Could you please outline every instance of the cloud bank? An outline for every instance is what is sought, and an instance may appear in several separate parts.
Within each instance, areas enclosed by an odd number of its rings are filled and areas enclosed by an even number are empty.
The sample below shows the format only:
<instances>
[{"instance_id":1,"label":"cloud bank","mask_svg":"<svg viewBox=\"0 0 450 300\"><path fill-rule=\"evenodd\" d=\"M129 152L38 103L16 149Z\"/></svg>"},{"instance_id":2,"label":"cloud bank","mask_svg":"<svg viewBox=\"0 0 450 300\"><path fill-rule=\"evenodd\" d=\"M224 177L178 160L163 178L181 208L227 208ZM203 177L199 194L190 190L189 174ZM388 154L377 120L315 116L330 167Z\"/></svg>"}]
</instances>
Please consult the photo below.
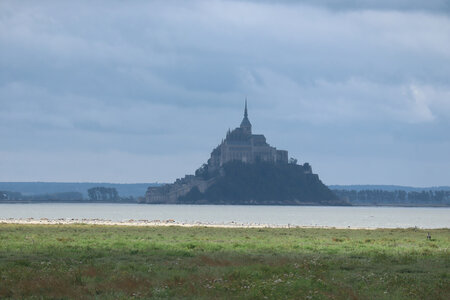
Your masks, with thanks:
<instances>
[{"instance_id":1,"label":"cloud bank","mask_svg":"<svg viewBox=\"0 0 450 300\"><path fill-rule=\"evenodd\" d=\"M242 116L243 99L247 96L254 130L265 134L271 144L290 151L290 155L311 163L326 184L357 184L449 185L450 171L450 40L450 9L447 1L325 1L150 1L123 2L119 1L80 1L65 3L58 1L1 1L0 9L0 181L102 181L129 182L170 181L192 171L207 159L212 148L219 143L227 129L238 125Z\"/></svg>"}]
</instances>

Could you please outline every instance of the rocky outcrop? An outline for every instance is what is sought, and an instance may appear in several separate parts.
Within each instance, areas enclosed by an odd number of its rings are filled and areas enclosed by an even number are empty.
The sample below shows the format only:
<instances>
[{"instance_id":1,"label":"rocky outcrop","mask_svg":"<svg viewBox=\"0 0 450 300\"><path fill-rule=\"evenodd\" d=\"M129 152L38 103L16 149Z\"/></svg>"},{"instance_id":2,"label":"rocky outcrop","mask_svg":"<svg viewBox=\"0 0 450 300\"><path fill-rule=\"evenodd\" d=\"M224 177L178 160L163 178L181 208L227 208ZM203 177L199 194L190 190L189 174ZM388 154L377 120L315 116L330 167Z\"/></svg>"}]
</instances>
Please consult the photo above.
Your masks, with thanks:
<instances>
[{"instance_id":1,"label":"rocky outcrop","mask_svg":"<svg viewBox=\"0 0 450 300\"><path fill-rule=\"evenodd\" d=\"M306 163L302 165L292 164L278 164L263 162L250 164L234 161L223 165L220 170L210 171L206 168L194 175L190 175L178 180L174 183L165 185L158 188L150 187L147 192L146 203L185 204L228 204L251 205L348 205L348 203L340 199L322 183L317 174L313 173L310 165Z\"/></svg>"}]
</instances>

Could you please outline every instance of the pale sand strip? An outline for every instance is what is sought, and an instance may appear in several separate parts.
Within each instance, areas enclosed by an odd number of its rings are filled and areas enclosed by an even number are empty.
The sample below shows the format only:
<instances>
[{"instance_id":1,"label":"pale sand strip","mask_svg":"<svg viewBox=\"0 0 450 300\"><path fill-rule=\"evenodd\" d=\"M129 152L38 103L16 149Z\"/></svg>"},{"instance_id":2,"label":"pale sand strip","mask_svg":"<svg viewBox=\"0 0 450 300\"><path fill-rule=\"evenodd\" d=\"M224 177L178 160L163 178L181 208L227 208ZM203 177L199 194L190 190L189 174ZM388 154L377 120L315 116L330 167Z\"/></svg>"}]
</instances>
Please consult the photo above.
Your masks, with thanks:
<instances>
[{"instance_id":1,"label":"pale sand strip","mask_svg":"<svg viewBox=\"0 0 450 300\"><path fill-rule=\"evenodd\" d=\"M8 218L10 219L0 219L0 224L18 224L41 225L64 225L77 224L96 225L119 226L145 226L149 227L164 226L196 227L230 228L309 228L340 229L357 229L374 230L378 228L360 227L343 227L321 226L309 226L287 225L244 223L232 222L221 224L198 222L191 223L177 222L173 219L165 220L135 220L115 221L100 219L49 219L45 218L37 219L32 218L20 219Z\"/></svg>"}]
</instances>

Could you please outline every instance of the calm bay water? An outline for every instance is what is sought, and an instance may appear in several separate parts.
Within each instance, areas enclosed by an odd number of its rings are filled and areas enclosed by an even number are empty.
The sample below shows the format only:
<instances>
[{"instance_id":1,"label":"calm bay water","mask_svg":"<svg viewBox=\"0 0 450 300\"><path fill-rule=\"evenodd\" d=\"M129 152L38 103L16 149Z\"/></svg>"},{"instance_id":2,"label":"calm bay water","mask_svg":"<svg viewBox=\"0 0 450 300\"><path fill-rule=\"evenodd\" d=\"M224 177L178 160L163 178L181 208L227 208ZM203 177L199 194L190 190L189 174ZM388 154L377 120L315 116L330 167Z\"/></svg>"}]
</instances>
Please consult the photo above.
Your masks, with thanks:
<instances>
[{"instance_id":1,"label":"calm bay water","mask_svg":"<svg viewBox=\"0 0 450 300\"><path fill-rule=\"evenodd\" d=\"M450 228L450 208L416 208L394 207L338 207L316 206L237 206L215 205L150 205L128 204L65 204L0 204L0 219L16 218L81 219L104 219L113 221L140 220L162 220L173 219L177 222L192 223L199 222L217 224L225 224L233 222L247 224L293 225L300 226L358 227L377 228L404 228L416 226L422 228Z\"/></svg>"}]
</instances>

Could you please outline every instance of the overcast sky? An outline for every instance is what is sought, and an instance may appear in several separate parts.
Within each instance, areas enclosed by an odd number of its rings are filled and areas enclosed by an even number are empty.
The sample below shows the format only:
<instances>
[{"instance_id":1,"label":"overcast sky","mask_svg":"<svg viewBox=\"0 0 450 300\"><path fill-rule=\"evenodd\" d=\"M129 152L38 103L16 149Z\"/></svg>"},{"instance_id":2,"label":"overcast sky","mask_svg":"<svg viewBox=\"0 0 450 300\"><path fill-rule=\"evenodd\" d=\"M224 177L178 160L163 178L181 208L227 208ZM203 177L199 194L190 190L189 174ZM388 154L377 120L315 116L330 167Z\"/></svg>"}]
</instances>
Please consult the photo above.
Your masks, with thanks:
<instances>
[{"instance_id":1,"label":"overcast sky","mask_svg":"<svg viewBox=\"0 0 450 300\"><path fill-rule=\"evenodd\" d=\"M190 173L207 160L212 149L219 144L229 128L237 127L242 119L245 96L249 100L249 117L255 133L265 134L268 142L280 149L285 149L302 163L309 162L325 184L393 184L415 186L450 185L450 4L447 0L297 1L2 1L0 5L0 181L169 182Z\"/></svg>"}]
</instances>

